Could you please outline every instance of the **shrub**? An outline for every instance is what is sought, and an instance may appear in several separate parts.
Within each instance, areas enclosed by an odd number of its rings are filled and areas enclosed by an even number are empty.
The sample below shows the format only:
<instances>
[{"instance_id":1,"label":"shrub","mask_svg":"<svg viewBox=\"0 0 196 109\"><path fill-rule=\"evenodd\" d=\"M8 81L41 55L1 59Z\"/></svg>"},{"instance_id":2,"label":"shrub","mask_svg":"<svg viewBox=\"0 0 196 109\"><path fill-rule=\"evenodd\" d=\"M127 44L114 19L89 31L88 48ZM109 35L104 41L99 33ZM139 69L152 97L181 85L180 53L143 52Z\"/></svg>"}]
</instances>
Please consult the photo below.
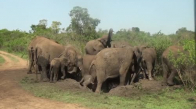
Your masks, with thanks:
<instances>
[{"instance_id":1,"label":"shrub","mask_svg":"<svg viewBox=\"0 0 196 109\"><path fill-rule=\"evenodd\" d=\"M196 66L195 61L196 63L195 52L195 41L193 40L186 40L182 41L182 44L184 52L179 52L178 54L178 58L174 58L172 52L169 53L169 58L172 63L177 70L178 74L178 75L180 78L180 79L185 87L193 90L194 89L196 88L196 76L195 69L196 71Z\"/></svg>"}]
</instances>

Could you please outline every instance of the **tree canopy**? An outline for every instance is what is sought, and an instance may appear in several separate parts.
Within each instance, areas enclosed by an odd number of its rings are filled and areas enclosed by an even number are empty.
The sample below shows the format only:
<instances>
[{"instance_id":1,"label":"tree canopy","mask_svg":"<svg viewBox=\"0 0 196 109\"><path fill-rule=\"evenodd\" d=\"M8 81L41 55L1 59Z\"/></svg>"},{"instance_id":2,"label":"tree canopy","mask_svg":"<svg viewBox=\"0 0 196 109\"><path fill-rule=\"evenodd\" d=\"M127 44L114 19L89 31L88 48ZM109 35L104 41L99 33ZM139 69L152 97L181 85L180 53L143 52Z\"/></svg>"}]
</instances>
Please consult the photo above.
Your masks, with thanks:
<instances>
[{"instance_id":1,"label":"tree canopy","mask_svg":"<svg viewBox=\"0 0 196 109\"><path fill-rule=\"evenodd\" d=\"M77 6L75 7L70 11L69 15L71 18L71 24L67 27L66 31L67 29L67 32L74 32L79 35L82 35L86 37L93 37L93 38L97 37L96 32L96 30L95 30L98 25L100 22L100 20L95 18L90 17L89 13L88 15L88 10L86 8L82 8L82 7Z\"/></svg>"}]
</instances>

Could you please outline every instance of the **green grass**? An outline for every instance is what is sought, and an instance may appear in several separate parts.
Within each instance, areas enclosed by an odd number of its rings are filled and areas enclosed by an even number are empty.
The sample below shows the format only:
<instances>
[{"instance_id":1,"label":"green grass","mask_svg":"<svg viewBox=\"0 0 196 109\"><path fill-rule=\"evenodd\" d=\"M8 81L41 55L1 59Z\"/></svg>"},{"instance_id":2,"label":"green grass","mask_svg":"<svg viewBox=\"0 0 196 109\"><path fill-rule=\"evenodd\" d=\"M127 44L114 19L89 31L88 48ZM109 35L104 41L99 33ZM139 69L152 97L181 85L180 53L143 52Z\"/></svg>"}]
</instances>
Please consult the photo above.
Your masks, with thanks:
<instances>
[{"instance_id":1,"label":"green grass","mask_svg":"<svg viewBox=\"0 0 196 109\"><path fill-rule=\"evenodd\" d=\"M193 108L194 102L196 105L196 103L195 99L192 99L192 97L196 97L196 92L188 92L182 89L174 90L165 89L165 90L155 93L147 93L143 94L140 96L134 96L130 98L125 97L113 96L110 95L106 93L99 94L79 91L72 91L66 90L66 91L53 86L48 85L46 86L39 83L32 82L28 77L26 77L20 82L22 86L22 87L31 92L36 96L39 97L47 98L68 103L76 103L86 107L104 109L189 109Z\"/></svg>"},{"instance_id":2,"label":"green grass","mask_svg":"<svg viewBox=\"0 0 196 109\"><path fill-rule=\"evenodd\" d=\"M0 56L0 65L4 63L5 61L5 59L4 58Z\"/></svg>"}]
</instances>

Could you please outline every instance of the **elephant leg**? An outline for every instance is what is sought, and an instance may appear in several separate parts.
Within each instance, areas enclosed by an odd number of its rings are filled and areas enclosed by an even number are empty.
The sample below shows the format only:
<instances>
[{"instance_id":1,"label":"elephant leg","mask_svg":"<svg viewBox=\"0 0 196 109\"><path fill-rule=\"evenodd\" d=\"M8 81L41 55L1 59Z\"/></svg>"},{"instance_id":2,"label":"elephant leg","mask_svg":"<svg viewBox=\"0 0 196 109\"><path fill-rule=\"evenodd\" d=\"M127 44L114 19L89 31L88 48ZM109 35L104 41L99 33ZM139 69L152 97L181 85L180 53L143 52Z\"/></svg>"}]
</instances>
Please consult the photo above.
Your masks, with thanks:
<instances>
[{"instance_id":1,"label":"elephant leg","mask_svg":"<svg viewBox=\"0 0 196 109\"><path fill-rule=\"evenodd\" d=\"M167 84L170 86L174 85L174 84L173 80L175 76L177 73L177 72L174 68L171 72L171 73L167 80Z\"/></svg>"},{"instance_id":2,"label":"elephant leg","mask_svg":"<svg viewBox=\"0 0 196 109\"><path fill-rule=\"evenodd\" d=\"M152 77L152 64L151 63L147 63L148 76L149 80L154 80Z\"/></svg>"},{"instance_id":3,"label":"elephant leg","mask_svg":"<svg viewBox=\"0 0 196 109\"><path fill-rule=\"evenodd\" d=\"M121 75L120 76L120 82L119 86L121 86L125 85L125 83L126 73L125 73Z\"/></svg>"},{"instance_id":4,"label":"elephant leg","mask_svg":"<svg viewBox=\"0 0 196 109\"><path fill-rule=\"evenodd\" d=\"M45 82L49 81L49 79L47 77L47 70L45 66L42 66L42 81Z\"/></svg>"},{"instance_id":5,"label":"elephant leg","mask_svg":"<svg viewBox=\"0 0 196 109\"><path fill-rule=\"evenodd\" d=\"M29 57L29 64L27 74L31 74L32 72L32 68L33 62L32 58L31 51L28 51Z\"/></svg>"},{"instance_id":6,"label":"elephant leg","mask_svg":"<svg viewBox=\"0 0 196 109\"><path fill-rule=\"evenodd\" d=\"M135 80L136 75L135 71L132 75L130 84L133 84L134 79Z\"/></svg>"},{"instance_id":7,"label":"elephant leg","mask_svg":"<svg viewBox=\"0 0 196 109\"><path fill-rule=\"evenodd\" d=\"M163 74L163 78L162 85L167 85L167 80L168 72L169 74L168 68L164 62L162 62Z\"/></svg>"},{"instance_id":8,"label":"elephant leg","mask_svg":"<svg viewBox=\"0 0 196 109\"><path fill-rule=\"evenodd\" d=\"M120 86L125 85L125 82L128 70L129 70L129 66L131 65L124 63L126 64L123 64L119 71L120 75L120 85L119 83Z\"/></svg>"},{"instance_id":9,"label":"elephant leg","mask_svg":"<svg viewBox=\"0 0 196 109\"><path fill-rule=\"evenodd\" d=\"M87 86L91 83L90 80L87 80L83 82L83 87L86 88L87 88Z\"/></svg>"},{"instance_id":10,"label":"elephant leg","mask_svg":"<svg viewBox=\"0 0 196 109\"><path fill-rule=\"evenodd\" d=\"M65 68L63 67L61 67L62 76L61 79L65 79L66 74L65 73Z\"/></svg>"},{"instance_id":11,"label":"elephant leg","mask_svg":"<svg viewBox=\"0 0 196 109\"><path fill-rule=\"evenodd\" d=\"M98 93L100 93L103 82L106 80L105 77L104 73L105 75L105 71L100 71L102 72L98 71L96 72L99 72L97 76L97 87L95 92Z\"/></svg>"},{"instance_id":12,"label":"elephant leg","mask_svg":"<svg viewBox=\"0 0 196 109\"><path fill-rule=\"evenodd\" d=\"M54 77L53 80L55 84L56 82L58 77L57 76L58 72L57 69L54 69Z\"/></svg>"},{"instance_id":13,"label":"elephant leg","mask_svg":"<svg viewBox=\"0 0 196 109\"><path fill-rule=\"evenodd\" d=\"M147 73L146 68L144 68L142 72L143 74L143 79L146 79L146 71Z\"/></svg>"},{"instance_id":14,"label":"elephant leg","mask_svg":"<svg viewBox=\"0 0 196 109\"><path fill-rule=\"evenodd\" d=\"M53 68L51 68L50 71L50 82L52 82L53 72Z\"/></svg>"}]
</instances>

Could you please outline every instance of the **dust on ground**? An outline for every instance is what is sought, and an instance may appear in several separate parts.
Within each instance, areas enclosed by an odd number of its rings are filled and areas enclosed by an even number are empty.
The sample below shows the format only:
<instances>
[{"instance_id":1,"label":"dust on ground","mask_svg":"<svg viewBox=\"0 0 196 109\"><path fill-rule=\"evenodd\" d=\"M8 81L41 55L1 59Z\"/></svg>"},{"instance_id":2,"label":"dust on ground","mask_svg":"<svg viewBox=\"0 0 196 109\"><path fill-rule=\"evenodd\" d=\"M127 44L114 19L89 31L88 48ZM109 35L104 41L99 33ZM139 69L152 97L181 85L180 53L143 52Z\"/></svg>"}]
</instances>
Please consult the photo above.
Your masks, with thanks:
<instances>
[{"instance_id":1,"label":"dust on ground","mask_svg":"<svg viewBox=\"0 0 196 109\"><path fill-rule=\"evenodd\" d=\"M82 107L76 104L69 104L61 102L51 100L40 98L34 96L30 93L22 89L23 88L19 85L19 81L27 75L26 73L27 71L27 61L20 58L14 55L1 51L0 52L0 56L1 56L5 59L5 63L4 64L0 66L0 109L47 109L84 109L84 107ZM17 59L18 60L17 62L13 62L7 55L9 55Z\"/></svg>"}]
</instances>

